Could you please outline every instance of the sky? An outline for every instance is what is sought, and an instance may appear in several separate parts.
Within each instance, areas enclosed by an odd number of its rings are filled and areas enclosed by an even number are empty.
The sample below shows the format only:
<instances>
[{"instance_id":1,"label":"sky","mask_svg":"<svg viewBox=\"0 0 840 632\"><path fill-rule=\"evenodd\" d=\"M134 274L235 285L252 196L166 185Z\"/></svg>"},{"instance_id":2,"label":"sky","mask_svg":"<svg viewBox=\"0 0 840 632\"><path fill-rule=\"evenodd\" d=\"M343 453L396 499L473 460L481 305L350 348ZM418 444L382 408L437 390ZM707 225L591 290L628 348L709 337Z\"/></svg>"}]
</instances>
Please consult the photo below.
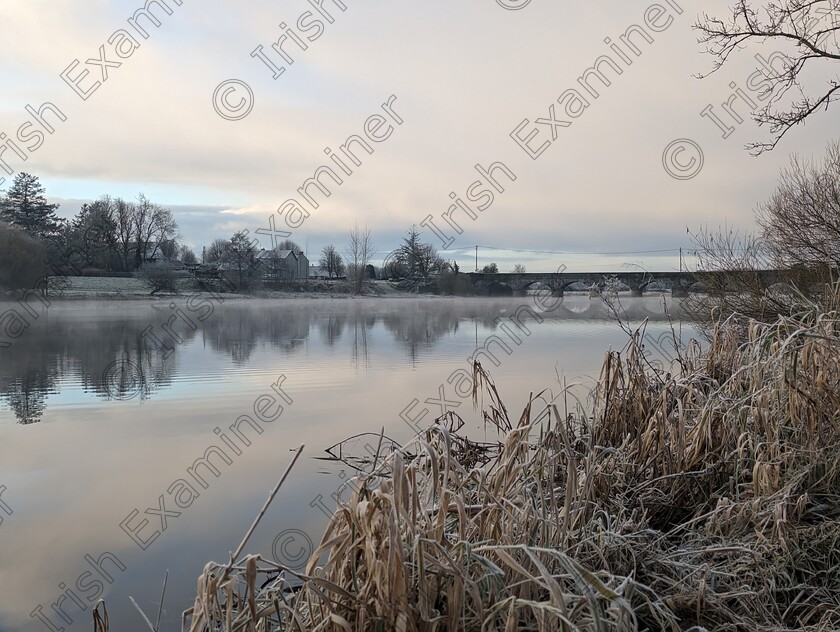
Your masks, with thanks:
<instances>
[{"instance_id":1,"label":"sky","mask_svg":"<svg viewBox=\"0 0 840 632\"><path fill-rule=\"evenodd\" d=\"M703 12L726 16L728 2L696 1L559 3L549 0L345 1L343 11L334 0L245 1L171 0L150 7L161 26L139 17L134 28L128 21L146 0L8 0L0 5L0 21L5 26L0 43L0 134L19 139L19 128L43 132L16 144L25 161L8 146L1 156L13 170L37 174L63 217L72 217L83 203L105 194L133 199L140 193L173 210L184 243L196 249L243 228L270 248L273 233L288 232L314 259L326 243L345 249L352 225L369 226L380 261L411 226L425 224L423 236L463 269L473 269L477 244L480 267L494 260L505 271L522 262L530 272L567 269L602 271L639 267L659 271L678 269L680 247L689 261L692 231L724 225L751 231L755 206L768 198L792 153L818 157L837 128L827 111L790 132L774 151L753 158L743 145L769 136L748 118L745 104L735 101L745 118L726 139L702 110L711 104L717 113L736 88L745 90L759 54L769 55L773 48L746 48L710 78L697 79L714 65L692 27ZM342 178L340 186L324 175L328 197L309 187L314 206L297 190L325 164ZM577 79L606 54L621 74L601 65L611 85L590 79L587 91ZM26 108L36 109L50 102L67 120L44 114L54 133L42 131ZM362 139L351 152L360 165L339 150L353 135ZM449 225L443 215L459 200L467 207L449 214ZM490 181L476 170L496 165ZM271 46L286 32L279 47L286 59ZM588 104L574 103L572 89Z\"/></svg>"}]
</instances>

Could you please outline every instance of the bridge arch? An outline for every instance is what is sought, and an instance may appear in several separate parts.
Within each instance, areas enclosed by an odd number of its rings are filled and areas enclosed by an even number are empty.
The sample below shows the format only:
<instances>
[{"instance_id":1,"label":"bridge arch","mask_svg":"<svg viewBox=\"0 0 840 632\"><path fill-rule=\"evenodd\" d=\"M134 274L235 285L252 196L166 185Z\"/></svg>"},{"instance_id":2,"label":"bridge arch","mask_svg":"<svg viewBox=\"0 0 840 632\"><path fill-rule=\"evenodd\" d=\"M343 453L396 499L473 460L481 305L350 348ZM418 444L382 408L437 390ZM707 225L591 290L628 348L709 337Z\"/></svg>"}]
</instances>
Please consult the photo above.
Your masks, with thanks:
<instances>
[{"instance_id":1,"label":"bridge arch","mask_svg":"<svg viewBox=\"0 0 840 632\"><path fill-rule=\"evenodd\" d=\"M535 280L533 281L526 281L523 286L523 290L534 290L542 288L550 288L550 286L542 280Z\"/></svg>"},{"instance_id":2,"label":"bridge arch","mask_svg":"<svg viewBox=\"0 0 840 632\"><path fill-rule=\"evenodd\" d=\"M655 283L659 283L666 288L670 287L675 294L683 293L694 280L694 275L687 272L646 272L642 271L626 272L567 272L563 269L554 272L540 273L467 273L474 288L482 293L489 293L491 285L497 284L510 287L515 292L523 294L541 287L550 288L553 294L562 295L565 291L569 291L574 284L581 283L584 290L594 286L600 289L612 281L621 283L621 290L628 290L637 295L641 295Z\"/></svg>"},{"instance_id":3,"label":"bridge arch","mask_svg":"<svg viewBox=\"0 0 840 632\"><path fill-rule=\"evenodd\" d=\"M793 282L786 280L778 280L768 284L764 289L765 294L772 295L770 294L788 296L797 293L798 290Z\"/></svg>"}]
</instances>

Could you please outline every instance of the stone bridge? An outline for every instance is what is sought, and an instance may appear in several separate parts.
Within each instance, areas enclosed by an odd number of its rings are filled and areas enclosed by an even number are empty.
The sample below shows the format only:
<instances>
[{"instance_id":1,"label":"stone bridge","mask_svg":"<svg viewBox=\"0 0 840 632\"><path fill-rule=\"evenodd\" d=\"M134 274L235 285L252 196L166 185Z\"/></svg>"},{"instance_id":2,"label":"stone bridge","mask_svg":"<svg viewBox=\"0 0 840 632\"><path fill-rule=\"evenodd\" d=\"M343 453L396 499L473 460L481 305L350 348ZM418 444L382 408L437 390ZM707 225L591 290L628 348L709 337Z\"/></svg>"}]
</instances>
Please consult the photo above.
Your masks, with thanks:
<instances>
[{"instance_id":1,"label":"stone bridge","mask_svg":"<svg viewBox=\"0 0 840 632\"><path fill-rule=\"evenodd\" d=\"M760 270L752 272L649 272L645 271L623 272L572 272L536 273L468 273L472 285L478 293L491 295L522 294L529 290L544 287L550 288L553 295L562 295L570 286L579 284L588 288L603 290L607 283L617 282L629 289L632 295L641 296L653 284L670 292L675 296L683 296L690 290L706 290L709 285L719 291L737 291L747 286L755 286L756 282L764 289L782 283L797 285L813 282L815 276L801 271Z\"/></svg>"}]
</instances>

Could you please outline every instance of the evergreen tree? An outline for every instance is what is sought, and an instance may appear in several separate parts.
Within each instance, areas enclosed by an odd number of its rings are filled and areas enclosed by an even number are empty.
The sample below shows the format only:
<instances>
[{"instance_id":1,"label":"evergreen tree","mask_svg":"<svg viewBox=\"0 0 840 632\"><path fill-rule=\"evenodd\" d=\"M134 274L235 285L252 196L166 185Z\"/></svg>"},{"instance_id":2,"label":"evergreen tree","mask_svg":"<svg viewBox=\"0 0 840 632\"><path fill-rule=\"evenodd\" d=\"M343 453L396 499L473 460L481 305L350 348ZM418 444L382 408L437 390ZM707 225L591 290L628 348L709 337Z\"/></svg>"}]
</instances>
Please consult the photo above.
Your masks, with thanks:
<instances>
[{"instance_id":1,"label":"evergreen tree","mask_svg":"<svg viewBox=\"0 0 840 632\"><path fill-rule=\"evenodd\" d=\"M402 275L410 279L420 279L427 280L431 276L441 271L445 266L445 262L438 254L437 250L430 244L421 241L420 232L413 225L403 239L402 243L396 251L396 259Z\"/></svg>"},{"instance_id":2,"label":"evergreen tree","mask_svg":"<svg viewBox=\"0 0 840 632\"><path fill-rule=\"evenodd\" d=\"M117 254L117 227L115 219L115 203L110 197L104 196L95 202L83 204L77 214L69 223L66 238L68 249L72 247L74 257L80 258L79 264L87 267L91 266L107 270L111 270Z\"/></svg>"},{"instance_id":3,"label":"evergreen tree","mask_svg":"<svg viewBox=\"0 0 840 632\"><path fill-rule=\"evenodd\" d=\"M403 268L404 275L409 278L413 278L418 275L420 264L422 243L420 239L420 233L413 224L411 228L403 239L403 242L398 250L398 259Z\"/></svg>"},{"instance_id":4,"label":"evergreen tree","mask_svg":"<svg viewBox=\"0 0 840 632\"><path fill-rule=\"evenodd\" d=\"M37 176L22 172L17 175L6 195L0 202L0 219L40 239L49 240L55 239L60 235L63 222L56 214L57 204L49 204L44 195L45 189L40 183Z\"/></svg>"}]
</instances>

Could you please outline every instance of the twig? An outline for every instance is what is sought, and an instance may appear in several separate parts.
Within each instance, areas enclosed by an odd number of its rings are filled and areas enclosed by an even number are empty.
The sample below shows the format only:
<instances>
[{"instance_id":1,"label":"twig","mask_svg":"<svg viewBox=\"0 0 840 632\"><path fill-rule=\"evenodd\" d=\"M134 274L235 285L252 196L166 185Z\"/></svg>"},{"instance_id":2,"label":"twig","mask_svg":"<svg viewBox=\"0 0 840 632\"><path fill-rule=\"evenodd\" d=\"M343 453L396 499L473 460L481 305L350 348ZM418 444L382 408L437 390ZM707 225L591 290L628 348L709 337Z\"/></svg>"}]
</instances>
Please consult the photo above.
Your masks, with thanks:
<instances>
[{"instance_id":1,"label":"twig","mask_svg":"<svg viewBox=\"0 0 840 632\"><path fill-rule=\"evenodd\" d=\"M376 468L384 436L384 426L383 426L379 437L379 441L373 463L371 470L371 473L376 470Z\"/></svg>"},{"instance_id":2,"label":"twig","mask_svg":"<svg viewBox=\"0 0 840 632\"><path fill-rule=\"evenodd\" d=\"M156 622L155 627L155 632L159 632L160 626L160 620L164 602L165 594L168 578L168 568L165 574L160 600L159 608Z\"/></svg>"},{"instance_id":3,"label":"twig","mask_svg":"<svg viewBox=\"0 0 840 632\"><path fill-rule=\"evenodd\" d=\"M133 597L129 596L129 599L133 605L137 610L151 631L152 632L157 632L155 628L147 617L143 611L133 598Z\"/></svg>"},{"instance_id":4,"label":"twig","mask_svg":"<svg viewBox=\"0 0 840 632\"><path fill-rule=\"evenodd\" d=\"M223 583L227 578L236 560L245 546L277 493L304 449L304 445L301 445L297 450L295 455L287 467L283 475L274 488L260 511L240 544L231 556L230 561L223 574L220 583Z\"/></svg>"}]
</instances>

